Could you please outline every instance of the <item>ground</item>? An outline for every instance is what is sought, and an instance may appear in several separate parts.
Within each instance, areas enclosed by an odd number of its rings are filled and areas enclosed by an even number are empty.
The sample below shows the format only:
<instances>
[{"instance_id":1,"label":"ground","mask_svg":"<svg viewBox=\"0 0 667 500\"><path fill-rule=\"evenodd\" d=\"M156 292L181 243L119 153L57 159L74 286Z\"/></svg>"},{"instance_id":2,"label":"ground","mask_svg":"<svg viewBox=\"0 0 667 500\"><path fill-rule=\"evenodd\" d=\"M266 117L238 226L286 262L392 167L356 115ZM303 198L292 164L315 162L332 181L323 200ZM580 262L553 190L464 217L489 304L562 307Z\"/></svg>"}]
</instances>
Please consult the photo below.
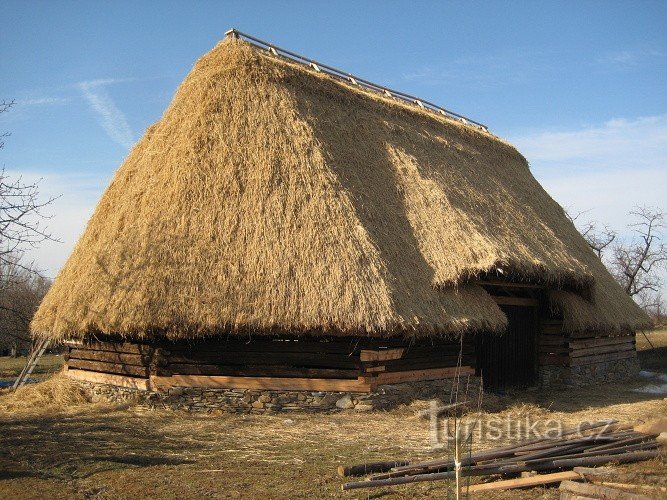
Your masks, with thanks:
<instances>
[{"instance_id":1,"label":"ground","mask_svg":"<svg viewBox=\"0 0 667 500\"><path fill-rule=\"evenodd\" d=\"M376 498L442 498L450 495L451 483L439 482L343 493L339 488L344 481L336 474L337 465L389 459L431 459L447 453L429 448L429 421L416 414L429 405L425 400L386 412L356 413L249 415L195 415L169 411L152 411L140 406L91 403L70 382L57 375L40 384L36 384L16 394L0 393L0 498L140 498L148 496L163 498L304 498L323 497ZM609 418L632 422L667 415L665 393L636 392L651 382L646 377L624 383L602 385L566 391L523 391L501 396L485 395L482 404L483 418L502 418L512 415L535 420L557 419L567 424ZM643 369L665 373L667 365L667 329L647 334L655 349L640 335L637 340ZM636 473L638 481L647 474L667 477L667 463L660 459L622 467L623 471ZM557 488L538 488L494 495L498 498L558 498ZM0 378L13 376L21 368L21 361L1 359ZM39 369L38 378L55 372L62 359L51 355ZM472 448L487 448L500 443L476 439Z\"/></svg>"}]
</instances>

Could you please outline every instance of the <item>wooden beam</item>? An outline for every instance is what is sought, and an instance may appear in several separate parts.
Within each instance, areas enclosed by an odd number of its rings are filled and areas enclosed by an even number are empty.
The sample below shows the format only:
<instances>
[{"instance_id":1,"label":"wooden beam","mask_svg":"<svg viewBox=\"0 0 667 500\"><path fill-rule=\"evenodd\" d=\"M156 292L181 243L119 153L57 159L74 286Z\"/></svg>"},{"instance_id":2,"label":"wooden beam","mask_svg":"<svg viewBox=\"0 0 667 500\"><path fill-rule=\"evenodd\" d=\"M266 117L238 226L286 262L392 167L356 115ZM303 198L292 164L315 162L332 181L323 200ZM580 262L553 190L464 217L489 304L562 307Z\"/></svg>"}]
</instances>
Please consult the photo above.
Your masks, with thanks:
<instances>
[{"instance_id":1,"label":"wooden beam","mask_svg":"<svg viewBox=\"0 0 667 500\"><path fill-rule=\"evenodd\" d=\"M628 343L598 346L588 348L584 348L572 349L570 353L570 357L578 357L594 355L599 355L609 353L629 351L635 350L635 345L631 342L626 342Z\"/></svg>"},{"instance_id":2,"label":"wooden beam","mask_svg":"<svg viewBox=\"0 0 667 500\"><path fill-rule=\"evenodd\" d=\"M537 475L530 477L524 477L515 479L496 481L487 483L471 485L466 491L473 493L496 490L503 490L536 486L550 484L567 480L573 480L580 479L580 475L572 471Z\"/></svg>"},{"instance_id":3,"label":"wooden beam","mask_svg":"<svg viewBox=\"0 0 667 500\"><path fill-rule=\"evenodd\" d=\"M149 383L148 379L135 377L94 372L69 368L63 373L67 377L76 380L94 383L106 384L129 388L141 390L149 390Z\"/></svg>"},{"instance_id":4,"label":"wooden beam","mask_svg":"<svg viewBox=\"0 0 667 500\"><path fill-rule=\"evenodd\" d=\"M191 364L169 363L168 365L155 367L157 371L169 371L169 374L194 375L258 377L276 377L280 378L295 377L299 378L348 379L357 379L360 372L359 368L351 369L314 368L284 365L228 365L206 364ZM161 375L163 373L154 373Z\"/></svg>"},{"instance_id":5,"label":"wooden beam","mask_svg":"<svg viewBox=\"0 0 667 500\"><path fill-rule=\"evenodd\" d=\"M70 358L67 365L71 368L87 370L114 374L144 377L148 377L148 367L137 366L118 363L111 363Z\"/></svg>"},{"instance_id":6,"label":"wooden beam","mask_svg":"<svg viewBox=\"0 0 667 500\"><path fill-rule=\"evenodd\" d=\"M526 283L522 283L508 282L500 280L482 280L474 283L480 285L501 286L511 288L521 288L542 289L545 287L542 285Z\"/></svg>"},{"instance_id":7,"label":"wooden beam","mask_svg":"<svg viewBox=\"0 0 667 500\"><path fill-rule=\"evenodd\" d=\"M148 355L121 353L119 352L94 350L82 348L72 348L68 354L69 358L67 359L81 359L85 360L127 364L141 366L146 366L149 364L150 356Z\"/></svg>"},{"instance_id":8,"label":"wooden beam","mask_svg":"<svg viewBox=\"0 0 667 500\"><path fill-rule=\"evenodd\" d=\"M418 381L434 380L455 377L457 373L457 367L449 367L447 368L441 368L395 372L388 372L377 374L376 380L378 385L400 383ZM462 366L458 371L459 376L474 375L475 371L474 368L467 366Z\"/></svg>"},{"instance_id":9,"label":"wooden beam","mask_svg":"<svg viewBox=\"0 0 667 500\"><path fill-rule=\"evenodd\" d=\"M360 356L361 362L379 361L394 360L399 359L402 357L405 350L404 348L396 348L394 349L370 350L361 350Z\"/></svg>"},{"instance_id":10,"label":"wooden beam","mask_svg":"<svg viewBox=\"0 0 667 500\"><path fill-rule=\"evenodd\" d=\"M371 392L371 384L361 377L355 380L336 379L294 378L264 377L207 376L202 375L173 375L168 377L158 376L150 376L151 387L157 390L164 390L174 387L195 387L212 388L277 390L351 392Z\"/></svg>"},{"instance_id":11,"label":"wooden beam","mask_svg":"<svg viewBox=\"0 0 667 500\"><path fill-rule=\"evenodd\" d=\"M511 297L495 296L491 296L498 305L509 305L518 306L535 307L539 305L538 300L530 298Z\"/></svg>"},{"instance_id":12,"label":"wooden beam","mask_svg":"<svg viewBox=\"0 0 667 500\"><path fill-rule=\"evenodd\" d=\"M607 337L587 339L577 340L569 342L569 346L574 349L595 347L599 346L603 346L627 343L632 343L636 340L634 335L629 335L627 336L611 337Z\"/></svg>"},{"instance_id":13,"label":"wooden beam","mask_svg":"<svg viewBox=\"0 0 667 500\"><path fill-rule=\"evenodd\" d=\"M92 341L84 343L74 342L65 342L64 345L78 349L83 349L103 351L108 351L120 353L137 354L150 354L153 348L150 346L142 344L126 342L110 342Z\"/></svg>"},{"instance_id":14,"label":"wooden beam","mask_svg":"<svg viewBox=\"0 0 667 500\"><path fill-rule=\"evenodd\" d=\"M560 485L559 489L561 493L561 498L597 498L625 500L650 500L647 496L607 487L584 483L575 482L570 480L565 480Z\"/></svg>"},{"instance_id":15,"label":"wooden beam","mask_svg":"<svg viewBox=\"0 0 667 500\"><path fill-rule=\"evenodd\" d=\"M570 366L578 366L597 363L601 362L612 361L631 358L636 357L636 352L634 349L628 351L604 354L584 357L571 358L569 362Z\"/></svg>"}]
</instances>

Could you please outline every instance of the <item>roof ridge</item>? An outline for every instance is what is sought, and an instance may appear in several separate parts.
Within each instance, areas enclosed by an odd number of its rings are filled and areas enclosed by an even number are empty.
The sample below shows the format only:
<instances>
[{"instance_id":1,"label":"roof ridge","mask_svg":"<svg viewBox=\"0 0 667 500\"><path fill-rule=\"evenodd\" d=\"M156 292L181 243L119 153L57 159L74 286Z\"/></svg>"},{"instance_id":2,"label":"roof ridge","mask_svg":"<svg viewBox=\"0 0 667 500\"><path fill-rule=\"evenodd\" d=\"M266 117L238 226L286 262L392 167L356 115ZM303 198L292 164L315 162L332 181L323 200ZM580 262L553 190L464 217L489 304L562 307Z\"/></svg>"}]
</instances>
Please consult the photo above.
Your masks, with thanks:
<instances>
[{"instance_id":1,"label":"roof ridge","mask_svg":"<svg viewBox=\"0 0 667 500\"><path fill-rule=\"evenodd\" d=\"M317 72L326 74L335 78L364 89L383 94L387 97L394 98L417 107L446 117L489 133L488 127L483 124L424 99L374 83L370 81L288 50L287 50L233 28L224 33L227 38L240 39L258 48L267 50L272 55L285 58L302 65L309 67Z\"/></svg>"}]
</instances>

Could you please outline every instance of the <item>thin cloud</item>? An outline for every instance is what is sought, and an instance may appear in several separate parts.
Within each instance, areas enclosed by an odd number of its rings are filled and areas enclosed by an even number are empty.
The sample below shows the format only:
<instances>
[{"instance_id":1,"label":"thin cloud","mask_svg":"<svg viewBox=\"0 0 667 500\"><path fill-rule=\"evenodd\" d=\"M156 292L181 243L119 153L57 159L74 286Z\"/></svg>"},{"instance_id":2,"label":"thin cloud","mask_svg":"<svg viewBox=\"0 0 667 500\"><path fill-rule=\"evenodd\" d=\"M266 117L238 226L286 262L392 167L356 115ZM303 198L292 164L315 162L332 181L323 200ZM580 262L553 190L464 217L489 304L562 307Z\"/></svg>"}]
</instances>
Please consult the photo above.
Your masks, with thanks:
<instances>
[{"instance_id":1,"label":"thin cloud","mask_svg":"<svg viewBox=\"0 0 667 500\"><path fill-rule=\"evenodd\" d=\"M608 225L621 233L621 238L628 237L627 225L633 221L628 212L635 206L641 205L658 207L666 211L664 189L667 184L667 114L629 119L615 119L599 125L559 131L546 130L513 137L509 140L524 154L530 163L533 174L555 200L575 213L585 211L587 219L598 221ZM664 280L663 295L667 294L667 272L662 272Z\"/></svg>"},{"instance_id":2,"label":"thin cloud","mask_svg":"<svg viewBox=\"0 0 667 500\"><path fill-rule=\"evenodd\" d=\"M42 98L20 99L17 102L18 105L34 106L49 105L62 105L67 103L71 100L69 98L59 97L44 97Z\"/></svg>"},{"instance_id":3,"label":"thin cloud","mask_svg":"<svg viewBox=\"0 0 667 500\"><path fill-rule=\"evenodd\" d=\"M614 52L610 52L598 58L597 62L601 64L626 67L631 66L635 66L651 59L662 57L665 55L663 51L648 48L650 49L623 50Z\"/></svg>"},{"instance_id":4,"label":"thin cloud","mask_svg":"<svg viewBox=\"0 0 667 500\"><path fill-rule=\"evenodd\" d=\"M536 74L541 74L552 71L552 66L547 54L526 48L509 50L491 54L459 57L446 62L435 65L428 65L401 73L402 80L432 86L458 84L480 88L490 88L509 85L519 85L527 82L534 78Z\"/></svg>"},{"instance_id":5,"label":"thin cloud","mask_svg":"<svg viewBox=\"0 0 667 500\"><path fill-rule=\"evenodd\" d=\"M640 168L665 168L667 161L667 114L629 119L614 119L600 125L582 127L574 130L540 131L514 137L510 140L518 146L534 167L544 171L583 170L587 171L614 170L633 171Z\"/></svg>"},{"instance_id":6,"label":"thin cloud","mask_svg":"<svg viewBox=\"0 0 667 500\"><path fill-rule=\"evenodd\" d=\"M99 79L77 83L79 88L88 102L91 108L98 116L100 124L112 140L127 149L131 148L134 142L134 135L123 112L118 107L109 94L106 88L109 85L121 82L128 81L127 79Z\"/></svg>"}]
</instances>

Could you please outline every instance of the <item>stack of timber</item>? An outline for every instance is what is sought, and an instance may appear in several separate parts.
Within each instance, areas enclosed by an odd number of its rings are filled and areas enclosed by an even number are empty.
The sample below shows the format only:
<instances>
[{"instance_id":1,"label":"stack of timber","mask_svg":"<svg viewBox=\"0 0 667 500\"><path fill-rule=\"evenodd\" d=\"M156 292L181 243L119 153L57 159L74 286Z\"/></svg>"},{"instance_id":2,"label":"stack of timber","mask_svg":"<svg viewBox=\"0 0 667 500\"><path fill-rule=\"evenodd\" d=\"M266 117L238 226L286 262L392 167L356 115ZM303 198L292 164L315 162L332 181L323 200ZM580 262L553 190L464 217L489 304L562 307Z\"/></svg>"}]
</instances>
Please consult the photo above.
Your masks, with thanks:
<instances>
[{"instance_id":1,"label":"stack of timber","mask_svg":"<svg viewBox=\"0 0 667 500\"><path fill-rule=\"evenodd\" d=\"M525 441L509 446L472 453L461 459L460 477L478 476L492 478L534 471L550 473L542 475L541 479L525 478L514 480L517 487L558 482L570 478L562 472L571 472L574 467L603 465L609 463L628 463L652 459L664 453L656 439L658 435L638 432L628 425L621 425L613 421L601 421L564 432L558 437L544 437ZM350 476L355 471L373 470L379 472L362 481L348 482L342 486L342 490L383 487L420 482L456 479L456 465L453 459L443 459L397 466L390 465L399 460L339 468L339 474ZM471 490L492 489L485 485L472 485Z\"/></svg>"},{"instance_id":2,"label":"stack of timber","mask_svg":"<svg viewBox=\"0 0 667 500\"><path fill-rule=\"evenodd\" d=\"M635 336L634 332L629 332L625 335L615 336L604 336L598 335L594 332L565 333L562 320L547 320L542 322L539 340L539 359L540 365L563 366L580 366L603 362L608 362L636 357Z\"/></svg>"},{"instance_id":3,"label":"stack of timber","mask_svg":"<svg viewBox=\"0 0 667 500\"><path fill-rule=\"evenodd\" d=\"M84 343L68 343L67 364L69 376L86 380L128 386L140 386L138 379L148 380L146 387L158 389L180 386L247 388L269 388L289 390L305 390L371 392L379 385L473 375L475 362L474 345L471 339L464 342L443 340L428 341L421 344L411 344L407 341L386 339L381 341L266 339L247 341L210 339L193 342L153 342L149 344L131 343L117 340L91 341Z\"/></svg>"}]
</instances>

